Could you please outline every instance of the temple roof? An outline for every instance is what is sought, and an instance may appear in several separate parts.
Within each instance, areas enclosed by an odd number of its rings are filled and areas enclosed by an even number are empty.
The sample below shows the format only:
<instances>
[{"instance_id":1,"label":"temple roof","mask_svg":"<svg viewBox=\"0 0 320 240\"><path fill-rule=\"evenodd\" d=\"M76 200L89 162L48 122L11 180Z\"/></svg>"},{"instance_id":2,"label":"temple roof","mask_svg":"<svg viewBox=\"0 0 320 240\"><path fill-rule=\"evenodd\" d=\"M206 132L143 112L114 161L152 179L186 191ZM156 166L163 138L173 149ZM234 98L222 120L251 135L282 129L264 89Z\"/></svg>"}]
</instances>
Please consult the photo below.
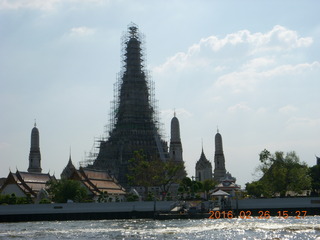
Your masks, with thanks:
<instances>
[{"instance_id":1,"label":"temple roof","mask_svg":"<svg viewBox=\"0 0 320 240\"><path fill-rule=\"evenodd\" d=\"M116 179L109 175L106 171L90 169L81 167L80 169L75 171L71 178L75 180L79 180L95 195L99 195L104 192L107 192L108 194L123 195L125 194L125 189L119 184L118 183Z\"/></svg>"},{"instance_id":2,"label":"temple roof","mask_svg":"<svg viewBox=\"0 0 320 240\"><path fill-rule=\"evenodd\" d=\"M36 197L39 191L46 188L46 183L51 180L55 180L55 177L50 175L49 173L45 174L46 173L39 173L21 172L17 170L16 173L14 173L10 172L5 182L1 188L1 191L11 184L16 184L26 195L30 194L32 196Z\"/></svg>"},{"instance_id":3,"label":"temple roof","mask_svg":"<svg viewBox=\"0 0 320 240\"><path fill-rule=\"evenodd\" d=\"M203 148L202 151L200 158L197 162L196 164L196 168L197 170L211 168L212 170L212 163L211 165L210 161L208 161L204 153Z\"/></svg>"}]
</instances>

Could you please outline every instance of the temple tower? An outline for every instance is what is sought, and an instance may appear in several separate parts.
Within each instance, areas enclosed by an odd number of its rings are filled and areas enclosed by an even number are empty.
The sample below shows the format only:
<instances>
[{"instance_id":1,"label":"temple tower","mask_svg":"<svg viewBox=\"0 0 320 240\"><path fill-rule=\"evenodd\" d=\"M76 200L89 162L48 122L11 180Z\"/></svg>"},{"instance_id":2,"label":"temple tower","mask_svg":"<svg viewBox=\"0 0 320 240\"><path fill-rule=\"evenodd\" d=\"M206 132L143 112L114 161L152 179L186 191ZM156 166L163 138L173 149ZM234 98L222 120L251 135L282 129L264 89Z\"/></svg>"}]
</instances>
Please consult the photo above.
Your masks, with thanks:
<instances>
[{"instance_id":1,"label":"temple tower","mask_svg":"<svg viewBox=\"0 0 320 240\"><path fill-rule=\"evenodd\" d=\"M63 179L69 179L73 173L76 169L72 162L71 157L71 152L70 150L69 160L67 165L64 169L60 176L62 180Z\"/></svg>"},{"instance_id":2,"label":"temple tower","mask_svg":"<svg viewBox=\"0 0 320 240\"><path fill-rule=\"evenodd\" d=\"M183 153L182 146L180 135L180 130L179 121L177 117L176 118L176 113L174 113L174 116L171 121L171 137L170 142L169 153L170 159L175 160L173 161L178 161L182 162L183 160L182 151Z\"/></svg>"},{"instance_id":3,"label":"temple tower","mask_svg":"<svg viewBox=\"0 0 320 240\"><path fill-rule=\"evenodd\" d=\"M37 127L35 122L34 127L31 132L31 144L29 156L29 163L28 172L40 173L42 172L41 163L41 157L39 143L39 131Z\"/></svg>"},{"instance_id":4,"label":"temple tower","mask_svg":"<svg viewBox=\"0 0 320 240\"><path fill-rule=\"evenodd\" d=\"M226 173L225 164L225 159L223 151L222 138L220 132L219 134L219 130L217 130L217 132L215 136L215 150L214 161L215 165L214 174L214 180L220 182L220 179L224 177Z\"/></svg>"},{"instance_id":5,"label":"temple tower","mask_svg":"<svg viewBox=\"0 0 320 240\"><path fill-rule=\"evenodd\" d=\"M196 178L198 181L202 181L207 180L207 179L212 180L212 164L207 159L204 153L203 148L202 149L202 150L200 158L197 162L196 165L195 169L196 171Z\"/></svg>"},{"instance_id":6,"label":"temple tower","mask_svg":"<svg viewBox=\"0 0 320 240\"><path fill-rule=\"evenodd\" d=\"M159 122L155 102L153 88L153 83L149 78L147 72L144 68L143 37L135 24L130 24L127 32L123 37L123 51L122 60L123 66L118 79L115 85L115 100L111 102L110 125L107 140L101 140L99 148L99 152L96 159L91 167L106 170L117 178L120 184L128 186L127 176L128 170L128 162L133 156L133 151L142 150L149 161L153 159L160 159L164 161L169 158L167 143L161 139L159 131Z\"/></svg>"}]
</instances>

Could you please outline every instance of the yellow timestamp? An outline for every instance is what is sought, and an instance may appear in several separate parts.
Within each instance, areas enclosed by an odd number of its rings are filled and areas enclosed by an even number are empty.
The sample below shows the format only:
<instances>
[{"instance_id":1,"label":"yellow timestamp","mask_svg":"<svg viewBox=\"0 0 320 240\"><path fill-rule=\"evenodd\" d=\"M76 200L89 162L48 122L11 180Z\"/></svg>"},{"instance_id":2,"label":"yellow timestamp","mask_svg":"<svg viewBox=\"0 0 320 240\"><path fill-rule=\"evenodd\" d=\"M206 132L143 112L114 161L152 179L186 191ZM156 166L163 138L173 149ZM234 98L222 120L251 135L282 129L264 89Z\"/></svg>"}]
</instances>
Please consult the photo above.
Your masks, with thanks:
<instances>
[{"instance_id":1,"label":"yellow timestamp","mask_svg":"<svg viewBox=\"0 0 320 240\"><path fill-rule=\"evenodd\" d=\"M300 219L304 218L307 214L307 211L298 211L290 212L286 210L278 211L275 214L274 211L272 215L271 215L270 211L266 210L261 210L257 212L257 215L253 215L252 211L248 210L249 211L241 211L240 210L239 215L235 215L232 210L228 211L210 211L209 214L210 214L209 219L214 219L227 218L232 219L230 218L238 217L242 219L258 218L259 219L269 219L271 216L275 216L281 218L287 219L289 217L295 217L296 219Z\"/></svg>"}]
</instances>

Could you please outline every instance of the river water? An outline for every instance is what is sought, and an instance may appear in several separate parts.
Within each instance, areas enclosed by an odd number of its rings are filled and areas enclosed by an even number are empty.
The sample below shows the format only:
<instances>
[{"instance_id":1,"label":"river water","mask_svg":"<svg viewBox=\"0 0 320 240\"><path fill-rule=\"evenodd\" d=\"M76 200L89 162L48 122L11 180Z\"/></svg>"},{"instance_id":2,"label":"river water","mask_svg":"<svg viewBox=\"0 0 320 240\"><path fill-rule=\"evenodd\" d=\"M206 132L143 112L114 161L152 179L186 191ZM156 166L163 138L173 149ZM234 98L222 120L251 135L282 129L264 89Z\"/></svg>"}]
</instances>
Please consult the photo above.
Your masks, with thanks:
<instances>
[{"instance_id":1,"label":"river water","mask_svg":"<svg viewBox=\"0 0 320 240\"><path fill-rule=\"evenodd\" d=\"M316 239L320 240L320 216L308 216L301 219L290 217L286 219L275 217L268 219L260 219L256 218L246 219L237 218L229 219L208 219L186 220L148 220L144 219L128 220L110 220L88 221L64 221L42 222L6 223L0 223L0 239L113 239L211 239Z\"/></svg>"}]
</instances>

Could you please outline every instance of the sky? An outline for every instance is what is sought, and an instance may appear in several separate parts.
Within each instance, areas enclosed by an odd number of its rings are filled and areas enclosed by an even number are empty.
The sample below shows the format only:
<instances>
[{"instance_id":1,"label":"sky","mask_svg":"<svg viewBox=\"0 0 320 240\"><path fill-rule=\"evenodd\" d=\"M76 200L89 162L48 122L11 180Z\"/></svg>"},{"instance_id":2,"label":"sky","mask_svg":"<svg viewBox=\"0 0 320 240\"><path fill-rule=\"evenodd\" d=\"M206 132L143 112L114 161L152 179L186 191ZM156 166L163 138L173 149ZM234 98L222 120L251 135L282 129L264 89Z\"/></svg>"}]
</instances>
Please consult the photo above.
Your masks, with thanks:
<instances>
[{"instance_id":1,"label":"sky","mask_svg":"<svg viewBox=\"0 0 320 240\"><path fill-rule=\"evenodd\" d=\"M30 136L35 120L40 133L40 146L43 172L54 174L58 177L68 162L70 151L73 163L77 166L94 147L94 142L105 135L105 127L109 122L110 103L113 99L113 87L121 67L121 37L131 22L137 24L145 37L145 48L146 66L155 84L155 93L164 129L164 139L170 141L170 123L174 110L179 120L184 160L189 177L195 176L195 165L200 156L202 148L208 160L214 161L214 138L218 128L222 137L227 169L244 189L246 183L256 180L259 176L256 171L259 161L259 154L262 150L290 152L295 150L301 161L311 166L316 164L315 154L320 156L320 113L319 109L320 95L320 20L319 15L320 1L313 0L241 0L213 1L205 0L165 0L161 1L139 0L0 0L0 167L0 177L6 177L10 171L27 171L30 146Z\"/></svg>"}]
</instances>

